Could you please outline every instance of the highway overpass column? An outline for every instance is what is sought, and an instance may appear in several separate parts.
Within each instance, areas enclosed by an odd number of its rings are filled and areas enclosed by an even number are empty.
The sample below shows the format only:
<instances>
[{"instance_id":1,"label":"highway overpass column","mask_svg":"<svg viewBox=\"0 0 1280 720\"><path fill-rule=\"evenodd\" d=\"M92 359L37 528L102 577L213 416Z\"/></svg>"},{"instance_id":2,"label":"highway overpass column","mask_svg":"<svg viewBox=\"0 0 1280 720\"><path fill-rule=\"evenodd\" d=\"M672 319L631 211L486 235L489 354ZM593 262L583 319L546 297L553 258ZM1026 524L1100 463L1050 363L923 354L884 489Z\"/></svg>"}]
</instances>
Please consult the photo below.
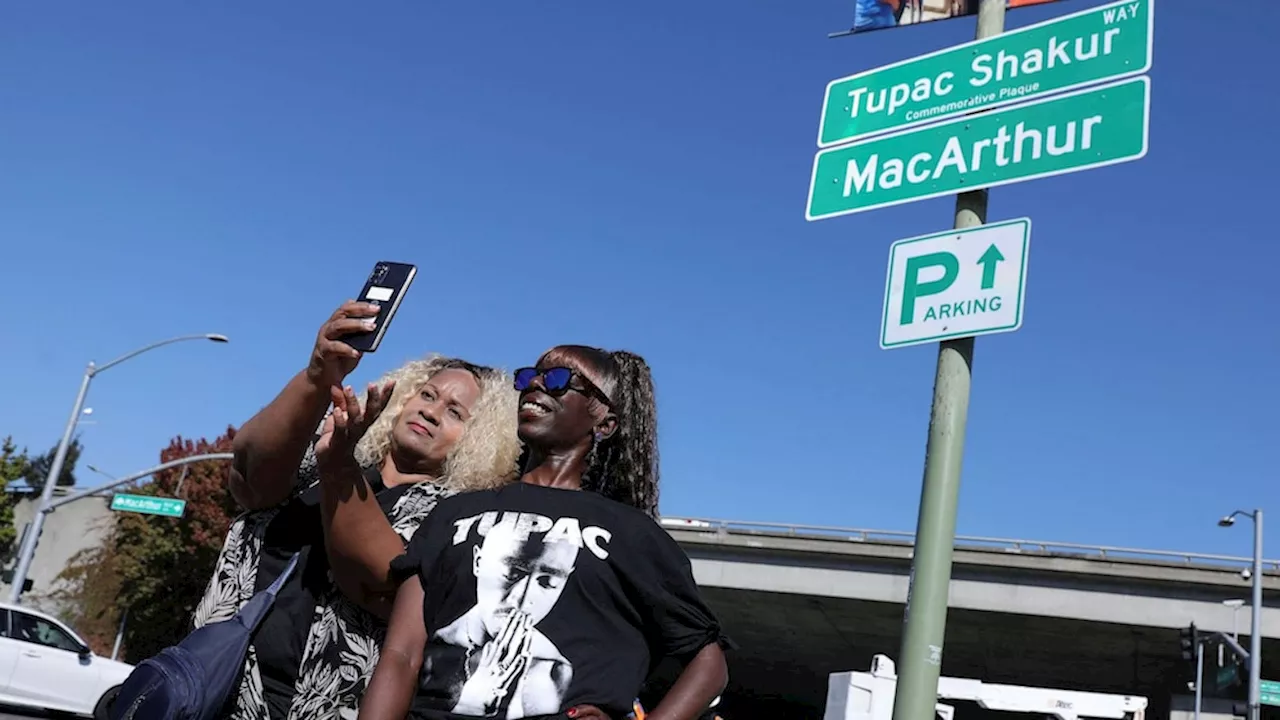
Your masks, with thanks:
<instances>
[{"instance_id":1,"label":"highway overpass column","mask_svg":"<svg viewBox=\"0 0 1280 720\"><path fill-rule=\"evenodd\" d=\"M942 659L962 463L970 390L974 337L965 337L940 342L926 453L923 483L905 615L905 629L898 663L899 673L892 720L933 720ZM986 222L988 191L982 190L957 194L955 228L979 226ZM976 35L979 39L1003 33L1006 0L980 0Z\"/></svg>"}]
</instances>

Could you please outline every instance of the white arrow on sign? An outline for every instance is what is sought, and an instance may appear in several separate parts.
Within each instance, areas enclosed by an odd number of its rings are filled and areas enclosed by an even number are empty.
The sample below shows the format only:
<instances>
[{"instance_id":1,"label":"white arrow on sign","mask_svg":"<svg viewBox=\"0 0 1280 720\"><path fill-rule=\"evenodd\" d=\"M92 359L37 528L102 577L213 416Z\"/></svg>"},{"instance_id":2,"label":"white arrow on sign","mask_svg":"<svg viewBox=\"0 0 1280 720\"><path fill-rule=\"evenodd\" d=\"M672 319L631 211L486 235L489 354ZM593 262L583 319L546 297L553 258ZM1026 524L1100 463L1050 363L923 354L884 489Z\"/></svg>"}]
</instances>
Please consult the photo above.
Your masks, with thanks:
<instances>
[{"instance_id":1,"label":"white arrow on sign","mask_svg":"<svg viewBox=\"0 0 1280 720\"><path fill-rule=\"evenodd\" d=\"M953 230L894 242L890 250L880 342L883 350L962 337L1014 331L1022 325L1031 221L1028 217L970 228Z\"/></svg>"}]
</instances>

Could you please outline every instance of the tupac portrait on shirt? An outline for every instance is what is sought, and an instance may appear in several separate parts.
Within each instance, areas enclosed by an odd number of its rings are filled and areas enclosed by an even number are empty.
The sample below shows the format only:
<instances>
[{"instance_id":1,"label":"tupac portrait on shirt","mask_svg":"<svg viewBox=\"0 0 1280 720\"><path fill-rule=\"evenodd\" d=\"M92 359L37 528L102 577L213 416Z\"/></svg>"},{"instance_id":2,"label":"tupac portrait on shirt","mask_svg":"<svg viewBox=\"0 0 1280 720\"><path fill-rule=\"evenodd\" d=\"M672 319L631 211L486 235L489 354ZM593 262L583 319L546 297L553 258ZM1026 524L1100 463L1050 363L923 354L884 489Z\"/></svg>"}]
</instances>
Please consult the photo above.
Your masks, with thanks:
<instances>
[{"instance_id":1,"label":"tupac portrait on shirt","mask_svg":"<svg viewBox=\"0 0 1280 720\"><path fill-rule=\"evenodd\" d=\"M502 519L479 528L483 538L473 549L472 567L476 583L476 605L436 633L436 640L466 651L461 675L447 680L455 700L453 712L464 715L511 718L559 713L573 673L572 664L537 626L557 603L575 567L581 546L560 534L548 533L550 520L536 515L537 521L530 523L528 514L504 513ZM426 671L452 663L432 663L429 656Z\"/></svg>"}]
</instances>

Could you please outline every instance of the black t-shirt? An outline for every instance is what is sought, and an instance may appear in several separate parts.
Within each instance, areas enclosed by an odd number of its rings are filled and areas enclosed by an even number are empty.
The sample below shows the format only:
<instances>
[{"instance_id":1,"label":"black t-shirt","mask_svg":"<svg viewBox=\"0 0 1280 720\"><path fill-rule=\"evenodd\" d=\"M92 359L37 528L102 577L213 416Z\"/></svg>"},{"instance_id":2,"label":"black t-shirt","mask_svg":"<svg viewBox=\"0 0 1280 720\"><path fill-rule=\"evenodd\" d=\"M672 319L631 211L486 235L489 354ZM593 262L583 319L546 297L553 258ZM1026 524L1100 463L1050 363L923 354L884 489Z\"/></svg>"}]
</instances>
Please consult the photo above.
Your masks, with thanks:
<instances>
[{"instance_id":1,"label":"black t-shirt","mask_svg":"<svg viewBox=\"0 0 1280 720\"><path fill-rule=\"evenodd\" d=\"M282 573L295 551L300 553L298 568L281 589L273 605L264 618L253 639L266 703L272 720L285 720L293 698L301 660L318 601L330 585L328 556L325 548L320 506L320 487L316 484L285 504L271 521L265 531L255 584L255 592L265 589ZM385 513L389 515L397 500L411 486L403 485L387 489L377 468L369 468L364 475Z\"/></svg>"},{"instance_id":2,"label":"black t-shirt","mask_svg":"<svg viewBox=\"0 0 1280 720\"><path fill-rule=\"evenodd\" d=\"M413 538L406 555L392 563L397 575L419 574L425 587L424 619L429 638L412 716L425 720L494 717L512 720L557 714L578 704L593 704L616 718L629 713L638 689L656 662L668 656L687 660L710 643L728 644L715 617L699 596L688 559L672 538L653 520L641 512L591 492L563 490L518 483L499 489L462 494L441 501Z\"/></svg>"}]
</instances>

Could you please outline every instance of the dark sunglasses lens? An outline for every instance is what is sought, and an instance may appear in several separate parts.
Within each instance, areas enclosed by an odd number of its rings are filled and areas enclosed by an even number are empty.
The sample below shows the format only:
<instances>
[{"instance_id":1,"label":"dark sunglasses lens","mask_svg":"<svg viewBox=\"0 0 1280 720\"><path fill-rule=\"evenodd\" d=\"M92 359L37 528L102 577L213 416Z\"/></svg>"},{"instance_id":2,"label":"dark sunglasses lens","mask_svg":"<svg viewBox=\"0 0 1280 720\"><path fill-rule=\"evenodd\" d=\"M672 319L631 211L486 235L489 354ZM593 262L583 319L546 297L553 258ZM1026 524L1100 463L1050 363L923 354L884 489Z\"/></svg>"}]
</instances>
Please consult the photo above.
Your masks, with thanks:
<instances>
[{"instance_id":1,"label":"dark sunglasses lens","mask_svg":"<svg viewBox=\"0 0 1280 720\"><path fill-rule=\"evenodd\" d=\"M569 369L557 367L558 368L551 368L543 372L543 380L546 387L549 391L559 391L567 388L572 377L572 373Z\"/></svg>"},{"instance_id":2,"label":"dark sunglasses lens","mask_svg":"<svg viewBox=\"0 0 1280 720\"><path fill-rule=\"evenodd\" d=\"M538 374L536 368L523 368L515 372L514 379L514 386L517 391L522 391L528 388L532 381Z\"/></svg>"}]
</instances>

